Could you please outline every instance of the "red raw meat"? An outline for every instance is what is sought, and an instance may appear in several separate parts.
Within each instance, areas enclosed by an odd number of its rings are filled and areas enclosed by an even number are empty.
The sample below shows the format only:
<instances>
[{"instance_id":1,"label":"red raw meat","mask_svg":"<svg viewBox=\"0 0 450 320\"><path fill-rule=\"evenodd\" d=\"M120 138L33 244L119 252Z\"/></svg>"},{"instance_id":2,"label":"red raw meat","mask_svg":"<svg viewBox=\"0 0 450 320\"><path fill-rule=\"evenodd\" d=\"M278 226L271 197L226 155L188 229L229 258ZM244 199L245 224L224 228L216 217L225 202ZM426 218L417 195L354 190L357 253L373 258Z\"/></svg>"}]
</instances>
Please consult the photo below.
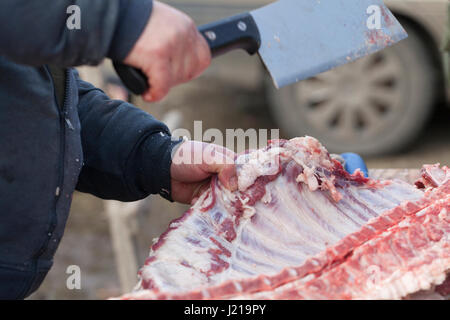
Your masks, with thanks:
<instances>
[{"instance_id":1,"label":"red raw meat","mask_svg":"<svg viewBox=\"0 0 450 320\"><path fill-rule=\"evenodd\" d=\"M386 299L399 299L424 290L435 290L443 295L448 294L448 281L444 282L450 267L450 169L437 165L423 166L421 179L414 186L399 180L374 180L365 178L359 171L350 176L338 161L332 159L324 147L315 138L305 137L288 141L280 140L270 142L267 148L246 153L237 159L239 191L232 193L225 189L217 179L213 179L210 189L205 192L193 207L179 219L172 222L167 230L152 247L149 257L139 274L140 282L135 291L121 297L125 299Z\"/></svg>"}]
</instances>

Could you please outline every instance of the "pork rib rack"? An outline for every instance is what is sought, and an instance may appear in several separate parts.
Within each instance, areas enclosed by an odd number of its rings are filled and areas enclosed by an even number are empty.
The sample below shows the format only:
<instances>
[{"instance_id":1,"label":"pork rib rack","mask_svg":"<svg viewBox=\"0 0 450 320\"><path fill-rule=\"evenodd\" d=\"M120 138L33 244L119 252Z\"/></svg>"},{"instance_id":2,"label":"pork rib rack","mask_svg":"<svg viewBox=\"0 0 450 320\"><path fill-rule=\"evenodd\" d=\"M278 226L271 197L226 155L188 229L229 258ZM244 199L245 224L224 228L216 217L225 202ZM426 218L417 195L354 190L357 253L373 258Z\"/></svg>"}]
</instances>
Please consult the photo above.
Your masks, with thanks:
<instances>
[{"instance_id":1,"label":"pork rib rack","mask_svg":"<svg viewBox=\"0 0 450 320\"><path fill-rule=\"evenodd\" d=\"M288 141L280 140L270 142L267 148L246 153L237 159L239 190L233 193L225 189L217 179L213 179L210 187L190 210L179 219L172 222L167 230L152 247L149 257L139 273L140 281L135 291L121 297L125 299L397 299L410 297L413 293L437 290L442 297L448 295L450 286L446 276L450 269L450 168L434 165L423 166L421 179L414 185L398 180L379 180L367 179L359 172L349 175L337 160L332 159L326 149L315 138L305 137Z\"/></svg>"}]
</instances>

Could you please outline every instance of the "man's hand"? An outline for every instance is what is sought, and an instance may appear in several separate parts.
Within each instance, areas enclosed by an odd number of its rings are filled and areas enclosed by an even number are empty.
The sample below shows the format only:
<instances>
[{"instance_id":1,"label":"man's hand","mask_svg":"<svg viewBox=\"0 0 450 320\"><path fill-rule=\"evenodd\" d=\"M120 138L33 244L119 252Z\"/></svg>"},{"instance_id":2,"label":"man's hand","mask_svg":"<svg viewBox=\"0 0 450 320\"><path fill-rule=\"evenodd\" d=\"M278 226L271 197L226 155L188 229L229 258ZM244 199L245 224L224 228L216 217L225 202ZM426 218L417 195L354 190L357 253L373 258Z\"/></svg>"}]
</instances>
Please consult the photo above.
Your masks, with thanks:
<instances>
[{"instance_id":1,"label":"man's hand","mask_svg":"<svg viewBox=\"0 0 450 320\"><path fill-rule=\"evenodd\" d=\"M224 186L232 191L237 190L237 182L236 171L234 163L235 153L228 149L217 145L191 141L187 141L177 148L172 160L171 171L171 177L172 199L177 202L189 204L193 204L198 198L204 190L206 190L209 186L212 175L217 174L220 181Z\"/></svg>"},{"instance_id":2,"label":"man's hand","mask_svg":"<svg viewBox=\"0 0 450 320\"><path fill-rule=\"evenodd\" d=\"M141 70L147 75L150 89L143 95L143 99L149 102L158 101L165 97L173 86L189 81L197 77L211 64L211 53L207 42L198 31L195 24L190 17L175 9L158 1L154 1L152 14L142 34L124 62Z\"/></svg>"}]
</instances>

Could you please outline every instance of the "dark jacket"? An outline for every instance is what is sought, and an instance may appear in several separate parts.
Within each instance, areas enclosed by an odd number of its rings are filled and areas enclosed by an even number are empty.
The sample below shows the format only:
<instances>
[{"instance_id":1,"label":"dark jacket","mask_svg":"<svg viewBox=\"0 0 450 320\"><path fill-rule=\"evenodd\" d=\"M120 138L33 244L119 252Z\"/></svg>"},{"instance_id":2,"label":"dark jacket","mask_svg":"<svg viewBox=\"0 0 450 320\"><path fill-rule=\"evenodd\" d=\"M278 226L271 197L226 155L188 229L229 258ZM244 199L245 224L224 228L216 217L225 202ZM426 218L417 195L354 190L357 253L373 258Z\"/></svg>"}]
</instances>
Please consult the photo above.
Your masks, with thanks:
<instances>
[{"instance_id":1,"label":"dark jacket","mask_svg":"<svg viewBox=\"0 0 450 320\"><path fill-rule=\"evenodd\" d=\"M37 289L51 267L54 255L63 234L74 189L106 199L132 201L144 198L151 194L160 193L167 197L170 192L170 169L172 148L177 142L172 142L168 128L148 114L124 102L111 100L100 90L81 80L75 70L69 67L85 64L98 64L106 57L122 61L135 43L149 18L152 7L152 0L80 0L76 1L56 0L1 0L0 5L0 237L0 298L24 298ZM73 1L81 8L81 30L66 29L67 8ZM57 80L52 78L48 65L63 67L64 97L59 104L55 87Z\"/></svg>"}]
</instances>

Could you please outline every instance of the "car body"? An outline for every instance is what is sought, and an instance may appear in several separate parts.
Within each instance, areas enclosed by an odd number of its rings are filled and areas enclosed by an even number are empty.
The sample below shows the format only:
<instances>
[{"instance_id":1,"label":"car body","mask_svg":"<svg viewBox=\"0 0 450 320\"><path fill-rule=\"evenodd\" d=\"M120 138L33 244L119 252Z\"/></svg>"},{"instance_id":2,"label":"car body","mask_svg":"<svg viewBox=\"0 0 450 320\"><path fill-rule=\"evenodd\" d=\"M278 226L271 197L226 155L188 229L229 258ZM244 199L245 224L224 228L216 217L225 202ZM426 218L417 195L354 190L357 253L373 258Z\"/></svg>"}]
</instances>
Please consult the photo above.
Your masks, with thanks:
<instances>
[{"instance_id":1,"label":"car body","mask_svg":"<svg viewBox=\"0 0 450 320\"><path fill-rule=\"evenodd\" d=\"M387 0L386 3L395 14L415 22L419 28L421 28L424 34L432 39L432 46L429 51L441 51L444 42L450 42L450 2L446 0ZM449 50L438 53L441 59L440 63L444 69L441 71L445 74L450 74L450 66L445 64L444 61L450 54ZM447 97L450 102L450 78L447 77L446 86Z\"/></svg>"}]
</instances>

